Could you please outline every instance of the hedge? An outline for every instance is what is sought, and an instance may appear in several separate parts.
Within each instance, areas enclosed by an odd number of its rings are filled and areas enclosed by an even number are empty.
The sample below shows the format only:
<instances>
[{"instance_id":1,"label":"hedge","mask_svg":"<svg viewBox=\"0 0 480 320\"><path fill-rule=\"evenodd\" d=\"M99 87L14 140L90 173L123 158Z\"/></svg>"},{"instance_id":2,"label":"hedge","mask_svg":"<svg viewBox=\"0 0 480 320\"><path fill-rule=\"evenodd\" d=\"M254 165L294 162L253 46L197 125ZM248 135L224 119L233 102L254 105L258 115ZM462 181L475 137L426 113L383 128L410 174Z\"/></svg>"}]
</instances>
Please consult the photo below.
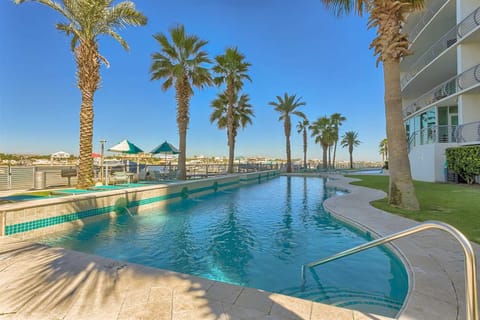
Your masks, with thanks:
<instances>
[{"instance_id":1,"label":"hedge","mask_svg":"<svg viewBox=\"0 0 480 320\"><path fill-rule=\"evenodd\" d=\"M475 176L480 175L480 146L462 146L464 147L446 148L446 156L448 168L457 174L462 178L469 184L473 184L475 181Z\"/></svg>"}]
</instances>

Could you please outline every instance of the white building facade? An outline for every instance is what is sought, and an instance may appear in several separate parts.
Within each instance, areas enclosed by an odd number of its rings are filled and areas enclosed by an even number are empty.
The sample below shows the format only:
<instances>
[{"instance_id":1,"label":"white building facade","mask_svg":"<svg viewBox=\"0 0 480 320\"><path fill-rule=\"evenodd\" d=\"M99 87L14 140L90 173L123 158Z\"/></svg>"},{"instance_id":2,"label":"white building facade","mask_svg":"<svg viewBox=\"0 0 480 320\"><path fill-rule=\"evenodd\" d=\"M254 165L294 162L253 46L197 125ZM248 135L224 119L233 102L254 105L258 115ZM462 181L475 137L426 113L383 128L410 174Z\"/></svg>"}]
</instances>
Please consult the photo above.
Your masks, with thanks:
<instances>
[{"instance_id":1,"label":"white building facade","mask_svg":"<svg viewBox=\"0 0 480 320\"><path fill-rule=\"evenodd\" d=\"M413 180L442 182L446 180L445 173L445 148L456 146L480 144L480 0L426 0L426 9L421 12L410 15L404 28L411 43L412 55L405 58L400 64L403 114L408 139L409 155Z\"/></svg>"}]
</instances>

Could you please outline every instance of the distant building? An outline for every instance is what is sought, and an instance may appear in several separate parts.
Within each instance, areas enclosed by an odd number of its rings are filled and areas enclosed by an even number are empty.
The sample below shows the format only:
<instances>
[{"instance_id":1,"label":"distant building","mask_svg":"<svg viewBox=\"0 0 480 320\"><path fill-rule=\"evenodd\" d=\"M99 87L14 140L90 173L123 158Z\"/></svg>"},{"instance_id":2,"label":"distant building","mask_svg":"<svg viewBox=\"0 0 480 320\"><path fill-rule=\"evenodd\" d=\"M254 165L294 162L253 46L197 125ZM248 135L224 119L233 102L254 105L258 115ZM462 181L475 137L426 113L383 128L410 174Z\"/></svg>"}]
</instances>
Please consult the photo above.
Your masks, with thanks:
<instances>
[{"instance_id":1,"label":"distant building","mask_svg":"<svg viewBox=\"0 0 480 320\"><path fill-rule=\"evenodd\" d=\"M413 179L425 181L445 181L444 167L446 159L445 154L446 148L463 145L480 144L480 4L478 0L427 0L427 6L422 12L410 15L404 28L408 35L414 54L405 58L400 64L403 112L408 142L410 163Z\"/></svg>"}]
</instances>

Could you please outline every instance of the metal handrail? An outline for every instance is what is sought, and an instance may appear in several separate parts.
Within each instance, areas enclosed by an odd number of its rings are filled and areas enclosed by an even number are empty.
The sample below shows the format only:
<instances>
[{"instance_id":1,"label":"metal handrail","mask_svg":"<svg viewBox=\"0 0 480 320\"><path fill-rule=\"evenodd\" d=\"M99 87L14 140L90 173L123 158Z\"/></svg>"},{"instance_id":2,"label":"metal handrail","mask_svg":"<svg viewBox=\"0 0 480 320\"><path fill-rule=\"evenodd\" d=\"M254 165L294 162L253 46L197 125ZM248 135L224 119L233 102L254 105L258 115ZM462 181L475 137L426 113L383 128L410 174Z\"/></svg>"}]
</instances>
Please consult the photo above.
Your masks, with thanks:
<instances>
[{"instance_id":1,"label":"metal handrail","mask_svg":"<svg viewBox=\"0 0 480 320\"><path fill-rule=\"evenodd\" d=\"M419 225L369 242L320 260L303 265L302 266L302 279L305 280L305 267L312 268L316 266L348 256L392 241L428 229L440 229L452 235L461 245L464 251L465 257L465 274L466 314L467 320L478 320L477 288L476 260L474 251L468 239L459 231L451 225L437 221L428 221Z\"/></svg>"}]
</instances>

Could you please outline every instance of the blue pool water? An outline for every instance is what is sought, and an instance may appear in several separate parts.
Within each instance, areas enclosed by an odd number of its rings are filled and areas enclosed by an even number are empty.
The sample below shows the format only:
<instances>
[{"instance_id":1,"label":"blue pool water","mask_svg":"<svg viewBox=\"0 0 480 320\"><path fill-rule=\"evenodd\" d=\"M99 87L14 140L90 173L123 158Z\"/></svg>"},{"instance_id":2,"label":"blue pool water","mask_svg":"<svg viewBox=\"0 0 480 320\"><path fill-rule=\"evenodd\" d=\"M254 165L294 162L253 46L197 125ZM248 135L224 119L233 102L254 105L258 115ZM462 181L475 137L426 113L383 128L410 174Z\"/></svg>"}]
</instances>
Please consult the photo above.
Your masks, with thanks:
<instances>
[{"instance_id":1,"label":"blue pool water","mask_svg":"<svg viewBox=\"0 0 480 320\"><path fill-rule=\"evenodd\" d=\"M368 241L368 235L339 221L323 210L322 205L324 199L341 192L326 188L323 179L308 177L280 177L266 182L192 199L188 199L169 204L163 208L140 215L120 215L116 219L97 221L79 229L41 239L43 243L159 268L166 269L230 283L272 291L312 300L394 317L402 305L408 289L407 275L401 262L387 250L376 248L320 266L306 272L306 282L301 282L301 265L311 262Z\"/></svg>"}]
</instances>

